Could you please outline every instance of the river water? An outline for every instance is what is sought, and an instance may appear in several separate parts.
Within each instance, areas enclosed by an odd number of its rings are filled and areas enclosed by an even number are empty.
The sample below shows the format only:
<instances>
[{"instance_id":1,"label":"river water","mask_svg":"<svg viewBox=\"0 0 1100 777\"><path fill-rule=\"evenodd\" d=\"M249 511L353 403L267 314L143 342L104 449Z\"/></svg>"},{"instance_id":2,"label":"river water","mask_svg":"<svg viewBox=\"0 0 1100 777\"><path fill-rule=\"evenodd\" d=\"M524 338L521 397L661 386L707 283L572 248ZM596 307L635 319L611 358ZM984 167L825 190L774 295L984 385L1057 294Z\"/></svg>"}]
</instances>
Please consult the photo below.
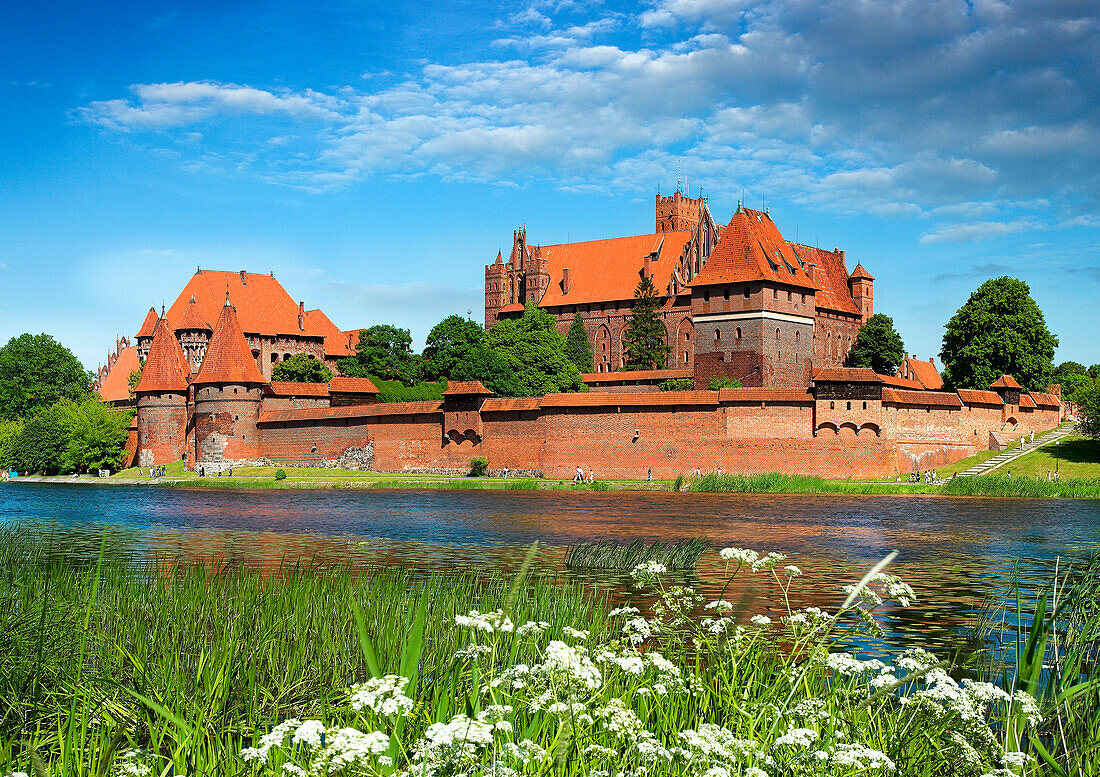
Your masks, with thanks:
<instances>
[{"instance_id":1,"label":"river water","mask_svg":"<svg viewBox=\"0 0 1100 777\"><path fill-rule=\"evenodd\" d=\"M385 564L407 564L425 572L515 569L531 542L539 541L538 573L585 581L607 589L616 601L638 600L622 575L564 570L565 552L574 543L598 540L707 538L718 548L730 545L786 553L806 574L791 586L792 605L835 608L843 597L838 586L859 580L864 571L895 549L900 553L891 568L918 592L915 607L886 609L888 638L937 646L960 639L982 599L1016 575L1030 588L1050 581L1055 566L1100 550L1100 500L1026 500L923 497L869 497L638 492L298 490L265 491L75 485L6 484L0 488L0 524L48 538L67 554L96 557L106 533L110 553L141 559L209 559L273 568L288 560L348 563L367 570ZM741 575L727 590L725 598L744 600L751 612L781 614L782 596L764 575ZM716 554L710 553L689 581L712 599L727 582Z\"/></svg>"}]
</instances>

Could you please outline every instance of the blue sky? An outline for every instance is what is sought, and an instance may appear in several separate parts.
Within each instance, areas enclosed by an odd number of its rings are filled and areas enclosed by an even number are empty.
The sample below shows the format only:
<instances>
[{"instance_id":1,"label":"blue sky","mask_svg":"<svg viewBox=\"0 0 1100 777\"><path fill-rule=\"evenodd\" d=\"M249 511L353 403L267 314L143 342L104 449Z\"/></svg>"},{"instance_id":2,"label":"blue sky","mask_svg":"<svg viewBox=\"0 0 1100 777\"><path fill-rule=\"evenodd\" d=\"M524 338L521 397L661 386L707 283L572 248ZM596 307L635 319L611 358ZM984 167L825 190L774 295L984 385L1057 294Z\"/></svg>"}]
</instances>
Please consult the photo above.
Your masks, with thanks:
<instances>
[{"instance_id":1,"label":"blue sky","mask_svg":"<svg viewBox=\"0 0 1100 777\"><path fill-rule=\"evenodd\" d=\"M940 2L660 0L637 4L542 1L531 3L218 2L48 2L6 4L0 42L0 338L26 331L50 331L94 368L119 334L134 334L150 304L170 303L196 267L275 273L292 295L326 311L342 329L386 321L410 328L417 339L449 312L481 314L483 267L524 223L532 242L547 244L652 231L654 192L675 189L678 166L688 192L707 195L716 220L728 220L742 194L751 206L765 202L783 233L802 242L843 249L876 276L876 310L893 316L910 353L938 354L944 322L982 281L1006 273L1026 280L1061 343L1055 358L1100 363L1096 305L1100 294L1100 11L1094 2Z\"/></svg>"}]
</instances>

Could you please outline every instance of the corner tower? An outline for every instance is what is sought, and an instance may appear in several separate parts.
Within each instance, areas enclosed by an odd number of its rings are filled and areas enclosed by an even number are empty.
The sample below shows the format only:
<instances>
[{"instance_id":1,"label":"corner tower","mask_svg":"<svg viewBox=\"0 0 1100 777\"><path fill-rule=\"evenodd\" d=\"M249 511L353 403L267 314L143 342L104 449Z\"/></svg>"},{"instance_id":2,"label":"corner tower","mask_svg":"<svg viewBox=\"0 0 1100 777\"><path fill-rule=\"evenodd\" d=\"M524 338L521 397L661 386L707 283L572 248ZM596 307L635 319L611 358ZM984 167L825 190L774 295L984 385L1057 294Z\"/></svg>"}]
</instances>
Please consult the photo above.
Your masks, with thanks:
<instances>
[{"instance_id":1,"label":"corner tower","mask_svg":"<svg viewBox=\"0 0 1100 777\"><path fill-rule=\"evenodd\" d=\"M655 204L655 232L690 231L694 230L700 219L707 204L707 199L702 197L693 199L684 195L678 190L672 196L664 197L657 193Z\"/></svg>"},{"instance_id":2,"label":"corner tower","mask_svg":"<svg viewBox=\"0 0 1100 777\"><path fill-rule=\"evenodd\" d=\"M194 431L196 462L200 464L245 461L258 458L260 449L258 423L263 387L267 382L260 371L250 350L227 292L226 300L206 351L201 368L194 380Z\"/></svg>"},{"instance_id":3,"label":"corner tower","mask_svg":"<svg viewBox=\"0 0 1100 777\"><path fill-rule=\"evenodd\" d=\"M865 324L873 314L873 286L874 278L858 262L848 280L849 289L853 300L861 315L861 323Z\"/></svg>"},{"instance_id":4,"label":"corner tower","mask_svg":"<svg viewBox=\"0 0 1100 777\"><path fill-rule=\"evenodd\" d=\"M138 436L137 465L144 467L166 464L183 458L186 449L188 384L186 377L190 370L173 332L166 319L159 319L152 328L153 334L140 379L134 390L137 407L137 430Z\"/></svg>"}]
</instances>

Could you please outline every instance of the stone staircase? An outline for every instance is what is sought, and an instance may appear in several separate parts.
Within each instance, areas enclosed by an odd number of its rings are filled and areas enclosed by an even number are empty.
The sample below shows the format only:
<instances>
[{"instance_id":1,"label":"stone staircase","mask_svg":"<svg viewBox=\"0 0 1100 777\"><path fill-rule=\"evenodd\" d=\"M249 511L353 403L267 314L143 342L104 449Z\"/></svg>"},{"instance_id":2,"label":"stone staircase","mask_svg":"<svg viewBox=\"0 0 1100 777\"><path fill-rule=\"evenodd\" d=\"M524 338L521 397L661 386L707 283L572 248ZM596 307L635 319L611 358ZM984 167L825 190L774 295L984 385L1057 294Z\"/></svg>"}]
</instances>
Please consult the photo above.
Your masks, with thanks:
<instances>
[{"instance_id":1,"label":"stone staircase","mask_svg":"<svg viewBox=\"0 0 1100 777\"><path fill-rule=\"evenodd\" d=\"M960 473L959 477L967 477L988 474L1008 463L1027 454L1040 447L1054 443L1072 433L1074 429L1074 424L1066 423L1032 441L1027 441L1019 447L1004 451L995 456Z\"/></svg>"}]
</instances>

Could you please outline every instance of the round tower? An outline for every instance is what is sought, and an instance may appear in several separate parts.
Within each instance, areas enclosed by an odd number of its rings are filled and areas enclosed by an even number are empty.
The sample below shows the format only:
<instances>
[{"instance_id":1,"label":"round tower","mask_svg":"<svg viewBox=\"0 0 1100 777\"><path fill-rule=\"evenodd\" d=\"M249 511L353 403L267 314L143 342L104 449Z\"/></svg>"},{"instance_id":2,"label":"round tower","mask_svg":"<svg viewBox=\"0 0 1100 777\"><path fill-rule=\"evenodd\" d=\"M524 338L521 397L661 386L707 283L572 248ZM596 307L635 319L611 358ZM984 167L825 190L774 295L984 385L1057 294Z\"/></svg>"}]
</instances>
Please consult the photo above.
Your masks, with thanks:
<instances>
[{"instance_id":1,"label":"round tower","mask_svg":"<svg viewBox=\"0 0 1100 777\"><path fill-rule=\"evenodd\" d=\"M167 321L162 318L156 322L144 367L139 381L134 390L136 399L138 443L136 461L138 466L146 467L166 464L183 458L186 448L188 386L186 376L189 370L179 345Z\"/></svg>"},{"instance_id":2,"label":"round tower","mask_svg":"<svg viewBox=\"0 0 1100 777\"><path fill-rule=\"evenodd\" d=\"M196 464L233 463L258 459L261 451L258 424L263 387L267 383L255 362L227 294L227 299L206 350L200 370L194 380L194 411L193 416Z\"/></svg>"}]
</instances>

